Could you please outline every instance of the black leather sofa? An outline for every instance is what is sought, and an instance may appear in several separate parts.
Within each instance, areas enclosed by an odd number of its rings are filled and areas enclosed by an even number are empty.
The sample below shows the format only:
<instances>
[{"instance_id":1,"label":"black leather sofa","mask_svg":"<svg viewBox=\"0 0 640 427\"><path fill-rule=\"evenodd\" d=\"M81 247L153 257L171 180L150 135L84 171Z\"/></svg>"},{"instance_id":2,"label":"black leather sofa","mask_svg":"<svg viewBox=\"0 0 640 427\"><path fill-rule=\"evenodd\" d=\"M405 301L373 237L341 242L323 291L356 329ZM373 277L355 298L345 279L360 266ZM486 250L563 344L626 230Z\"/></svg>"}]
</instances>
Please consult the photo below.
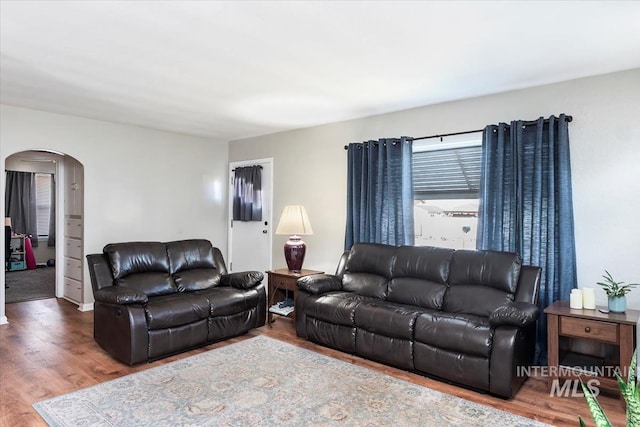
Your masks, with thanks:
<instances>
[{"instance_id":1,"label":"black leather sofa","mask_svg":"<svg viewBox=\"0 0 640 427\"><path fill-rule=\"evenodd\" d=\"M262 272L228 273L221 252L206 240L185 240L164 243L158 242L133 242L109 244L104 247L102 254L87 254L88 264L94 297L94 338L99 345L116 359L131 365L164 357L179 352L241 334L265 324L266 314L266 295Z\"/></svg>"},{"instance_id":2,"label":"black leather sofa","mask_svg":"<svg viewBox=\"0 0 640 427\"><path fill-rule=\"evenodd\" d=\"M432 247L403 247L358 243L342 255L335 275L313 275L297 279L298 292L295 308L296 334L317 343L397 367L508 398L513 396L526 378L518 373L517 367L529 365L534 360L535 324L539 314L537 303L541 268L523 265L518 254L500 252L456 250Z\"/></svg>"}]
</instances>

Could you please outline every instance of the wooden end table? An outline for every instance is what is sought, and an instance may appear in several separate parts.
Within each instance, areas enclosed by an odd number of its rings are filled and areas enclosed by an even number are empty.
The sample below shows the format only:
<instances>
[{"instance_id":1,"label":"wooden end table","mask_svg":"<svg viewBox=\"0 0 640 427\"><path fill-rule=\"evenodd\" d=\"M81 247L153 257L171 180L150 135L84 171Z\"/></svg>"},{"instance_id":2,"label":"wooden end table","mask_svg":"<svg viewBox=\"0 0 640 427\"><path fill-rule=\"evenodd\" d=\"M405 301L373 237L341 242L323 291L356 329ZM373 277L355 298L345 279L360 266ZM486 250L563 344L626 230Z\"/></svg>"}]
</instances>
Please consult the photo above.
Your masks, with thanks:
<instances>
[{"instance_id":1,"label":"wooden end table","mask_svg":"<svg viewBox=\"0 0 640 427\"><path fill-rule=\"evenodd\" d=\"M269 298L268 305L268 311L267 322L270 327L273 320L273 312L269 311L271 307L286 298L287 291L293 292L292 294L294 305L297 295L297 287L296 282L298 278L314 274L320 274L324 273L321 271L302 269L298 274L285 268L279 269L267 271L268 279L268 294ZM295 319L295 312L293 312L286 317L290 316Z\"/></svg>"},{"instance_id":2,"label":"wooden end table","mask_svg":"<svg viewBox=\"0 0 640 427\"><path fill-rule=\"evenodd\" d=\"M599 379L601 387L617 392L618 386L614 375L617 370L626 381L629 366L636 344L636 326L640 317L640 310L628 310L624 313L602 313L597 310L571 309L568 301L557 301L543 311L547 314L548 330L548 365L549 369L548 382L549 391L558 379L577 379L581 376ZM589 374L583 370L571 369L571 360L592 360L601 361L600 369L593 369L592 372L604 374L604 376Z\"/></svg>"}]
</instances>

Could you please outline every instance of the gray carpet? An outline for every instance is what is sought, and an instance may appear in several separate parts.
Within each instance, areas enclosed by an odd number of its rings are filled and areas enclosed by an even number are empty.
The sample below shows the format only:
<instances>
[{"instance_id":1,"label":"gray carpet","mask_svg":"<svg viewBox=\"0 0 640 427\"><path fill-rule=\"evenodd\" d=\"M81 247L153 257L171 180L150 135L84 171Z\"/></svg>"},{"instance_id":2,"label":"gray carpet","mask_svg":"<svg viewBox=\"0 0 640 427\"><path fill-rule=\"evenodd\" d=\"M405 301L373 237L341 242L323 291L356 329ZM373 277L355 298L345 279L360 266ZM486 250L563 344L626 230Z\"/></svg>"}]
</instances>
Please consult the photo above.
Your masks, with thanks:
<instances>
[{"instance_id":1,"label":"gray carpet","mask_svg":"<svg viewBox=\"0 0 640 427\"><path fill-rule=\"evenodd\" d=\"M10 303L50 298L55 297L55 267L44 267L31 270L13 271L5 272L5 299L6 303Z\"/></svg>"}]
</instances>

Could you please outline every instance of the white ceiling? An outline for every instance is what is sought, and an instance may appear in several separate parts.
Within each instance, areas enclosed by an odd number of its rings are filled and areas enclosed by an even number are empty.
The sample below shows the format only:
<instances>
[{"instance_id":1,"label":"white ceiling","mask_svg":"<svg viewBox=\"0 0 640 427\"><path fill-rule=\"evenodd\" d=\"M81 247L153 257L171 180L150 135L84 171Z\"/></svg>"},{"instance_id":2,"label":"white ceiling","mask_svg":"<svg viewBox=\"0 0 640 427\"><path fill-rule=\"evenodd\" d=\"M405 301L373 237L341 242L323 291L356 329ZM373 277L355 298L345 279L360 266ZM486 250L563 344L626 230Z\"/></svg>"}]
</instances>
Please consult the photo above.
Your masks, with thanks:
<instances>
[{"instance_id":1,"label":"white ceiling","mask_svg":"<svg viewBox=\"0 0 640 427\"><path fill-rule=\"evenodd\" d=\"M0 1L0 103L228 140L370 115L599 74L640 67L640 1L519 1L515 2L459 1L392 1L235 1Z\"/></svg>"}]
</instances>

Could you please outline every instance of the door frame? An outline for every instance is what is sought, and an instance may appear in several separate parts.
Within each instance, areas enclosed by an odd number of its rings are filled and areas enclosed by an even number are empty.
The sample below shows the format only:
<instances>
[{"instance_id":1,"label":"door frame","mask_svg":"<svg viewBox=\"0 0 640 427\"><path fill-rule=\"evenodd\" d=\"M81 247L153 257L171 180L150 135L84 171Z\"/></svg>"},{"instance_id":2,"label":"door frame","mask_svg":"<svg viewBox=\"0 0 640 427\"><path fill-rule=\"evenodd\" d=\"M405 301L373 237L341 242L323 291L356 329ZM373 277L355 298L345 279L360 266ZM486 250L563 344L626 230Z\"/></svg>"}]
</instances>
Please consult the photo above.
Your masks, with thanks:
<instances>
[{"instance_id":1,"label":"door frame","mask_svg":"<svg viewBox=\"0 0 640 427\"><path fill-rule=\"evenodd\" d=\"M268 195L269 205L269 212L267 221L268 239L268 266L271 270L273 263L273 204L273 158L261 158L257 159L229 162L228 201L227 229L228 243L227 248L228 260L228 265L231 266L233 261L232 257L233 241L233 234L232 221L233 215L233 170L237 167L242 167L254 165L260 165L269 164L269 172L266 177L270 183ZM263 181L266 176L263 174Z\"/></svg>"}]
</instances>

